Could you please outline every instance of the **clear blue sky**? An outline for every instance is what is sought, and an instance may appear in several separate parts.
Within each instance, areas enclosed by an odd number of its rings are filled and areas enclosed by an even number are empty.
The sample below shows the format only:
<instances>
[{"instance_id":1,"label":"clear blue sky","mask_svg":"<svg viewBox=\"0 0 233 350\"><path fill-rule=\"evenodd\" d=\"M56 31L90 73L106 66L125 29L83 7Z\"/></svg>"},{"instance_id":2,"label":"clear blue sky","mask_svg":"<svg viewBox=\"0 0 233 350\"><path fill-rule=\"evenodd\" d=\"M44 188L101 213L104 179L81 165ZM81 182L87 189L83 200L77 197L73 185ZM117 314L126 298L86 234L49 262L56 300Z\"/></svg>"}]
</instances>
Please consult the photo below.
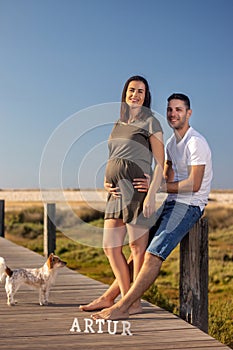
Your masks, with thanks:
<instances>
[{"instance_id":1,"label":"clear blue sky","mask_svg":"<svg viewBox=\"0 0 233 350\"><path fill-rule=\"evenodd\" d=\"M98 127L103 121L97 108L98 113L86 115L82 113L78 123L72 127L72 144L63 144L63 134L56 135L62 125L66 128L68 118L82 110L97 105L119 102L123 86L128 77L135 74L143 75L148 79L152 93L152 108L163 116L166 109L166 98L175 91L189 94L192 103L193 113L190 123L206 137L211 147L213 155L214 175L213 188L233 188L233 164L232 160L233 144L232 132L233 128L233 114L231 106L233 101L233 23L232 19L233 7L233 0L147 0L143 1L113 0L0 0L0 118L1 122L0 175L0 188L38 188L41 157L49 138L56 136L62 141L48 151L60 153L59 147L67 147L61 173L63 187L93 187L91 175L97 172L97 185L101 185L100 167L104 168L104 160L107 156L106 141L110 130L109 125ZM43 171L43 183L50 187L56 186L57 167L50 164ZM95 154L85 171L81 171L81 183L76 180L81 166L88 158L87 152ZM91 129L92 122L85 124L92 116L95 129ZM115 114L110 112L109 121L113 121Z\"/></svg>"}]
</instances>

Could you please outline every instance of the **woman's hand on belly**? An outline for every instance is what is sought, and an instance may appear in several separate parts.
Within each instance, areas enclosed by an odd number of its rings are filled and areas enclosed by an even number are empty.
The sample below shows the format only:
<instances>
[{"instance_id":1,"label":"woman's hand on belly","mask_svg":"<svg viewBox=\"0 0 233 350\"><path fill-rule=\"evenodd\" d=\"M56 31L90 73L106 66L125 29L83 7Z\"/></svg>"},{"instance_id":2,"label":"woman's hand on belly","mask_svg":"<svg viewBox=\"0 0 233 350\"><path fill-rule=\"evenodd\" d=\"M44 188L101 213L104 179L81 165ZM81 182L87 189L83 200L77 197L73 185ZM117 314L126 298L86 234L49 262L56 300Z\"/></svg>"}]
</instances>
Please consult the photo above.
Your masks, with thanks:
<instances>
[{"instance_id":1,"label":"woman's hand on belly","mask_svg":"<svg viewBox=\"0 0 233 350\"><path fill-rule=\"evenodd\" d=\"M113 187L113 184L109 183L105 181L104 182L104 187L106 191L110 193L113 197L118 198L122 197L121 196L120 189L119 187Z\"/></svg>"}]
</instances>

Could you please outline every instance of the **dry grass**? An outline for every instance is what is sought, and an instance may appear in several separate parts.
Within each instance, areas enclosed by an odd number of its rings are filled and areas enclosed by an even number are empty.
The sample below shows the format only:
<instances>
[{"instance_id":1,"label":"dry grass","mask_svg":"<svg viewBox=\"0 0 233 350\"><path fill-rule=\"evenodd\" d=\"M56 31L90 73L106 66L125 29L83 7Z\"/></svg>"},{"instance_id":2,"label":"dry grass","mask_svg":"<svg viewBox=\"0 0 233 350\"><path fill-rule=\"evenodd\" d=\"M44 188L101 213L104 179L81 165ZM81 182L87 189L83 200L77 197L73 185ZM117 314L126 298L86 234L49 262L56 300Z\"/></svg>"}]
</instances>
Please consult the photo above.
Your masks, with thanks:
<instances>
[{"instance_id":1,"label":"dry grass","mask_svg":"<svg viewBox=\"0 0 233 350\"><path fill-rule=\"evenodd\" d=\"M233 204L228 205L220 203L216 201L211 201L206 209L205 214L208 218L209 226L209 330L211 335L222 342L233 347L233 303L232 299L233 291ZM57 248L56 253L68 262L69 267L77 270L81 273L106 283L111 283L113 279L113 274L106 258L102 250L82 245L72 241L60 233L57 233ZM177 313L179 304L178 295L179 273L179 248L176 248L167 260L163 265L160 275L156 282L146 294L147 299L171 311ZM41 215L43 207L43 203L22 203L6 203L7 214L9 219L12 211L21 209L21 215L14 221L34 220L41 221ZM36 237L29 239L20 230L18 226L14 227L15 234L13 234L13 225L11 231L5 236L14 241L40 253L43 253L43 238L42 234L35 234ZM80 210L79 215L83 214L89 222L92 218L93 213L96 224L103 225L103 222L94 211L89 213L74 202L72 206L74 211ZM32 227L27 225L28 235L30 227L35 233L38 226ZM36 210L30 210L33 206ZM126 246L126 253L129 253ZM25 221L20 223L25 225ZM25 227L22 229L25 233Z\"/></svg>"}]
</instances>

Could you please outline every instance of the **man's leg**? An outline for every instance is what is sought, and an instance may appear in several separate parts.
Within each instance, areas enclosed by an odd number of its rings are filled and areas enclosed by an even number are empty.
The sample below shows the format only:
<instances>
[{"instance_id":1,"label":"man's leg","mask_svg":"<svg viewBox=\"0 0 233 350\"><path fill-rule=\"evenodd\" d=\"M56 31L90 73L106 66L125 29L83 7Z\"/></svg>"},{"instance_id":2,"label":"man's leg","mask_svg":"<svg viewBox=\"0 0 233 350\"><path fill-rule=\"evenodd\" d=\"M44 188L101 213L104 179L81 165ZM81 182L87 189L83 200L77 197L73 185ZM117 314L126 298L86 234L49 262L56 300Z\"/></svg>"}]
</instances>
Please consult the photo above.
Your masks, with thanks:
<instances>
[{"instance_id":1,"label":"man's leg","mask_svg":"<svg viewBox=\"0 0 233 350\"><path fill-rule=\"evenodd\" d=\"M151 241L145 255L145 260L137 278L128 292L121 300L111 307L91 316L95 319L101 318L106 319L118 319L127 318L129 315L129 309L133 302L138 298L140 298L158 276L162 263L162 261L166 259L177 245L201 216L200 208L180 203L176 203L174 202L169 202L165 205L159 220L160 224L159 229L154 233L154 237Z\"/></svg>"},{"instance_id":2,"label":"man's leg","mask_svg":"<svg viewBox=\"0 0 233 350\"><path fill-rule=\"evenodd\" d=\"M160 269L162 264L162 260L158 257L147 252L145 254L145 259L142 267L135 281L130 289L124 297L114 305L112 307L105 309L98 313L92 315L91 317L94 319L112 319L110 320L124 319L129 317L129 311L130 307L137 299L141 298L143 294L150 286L152 284L159 274Z\"/></svg>"}]
</instances>

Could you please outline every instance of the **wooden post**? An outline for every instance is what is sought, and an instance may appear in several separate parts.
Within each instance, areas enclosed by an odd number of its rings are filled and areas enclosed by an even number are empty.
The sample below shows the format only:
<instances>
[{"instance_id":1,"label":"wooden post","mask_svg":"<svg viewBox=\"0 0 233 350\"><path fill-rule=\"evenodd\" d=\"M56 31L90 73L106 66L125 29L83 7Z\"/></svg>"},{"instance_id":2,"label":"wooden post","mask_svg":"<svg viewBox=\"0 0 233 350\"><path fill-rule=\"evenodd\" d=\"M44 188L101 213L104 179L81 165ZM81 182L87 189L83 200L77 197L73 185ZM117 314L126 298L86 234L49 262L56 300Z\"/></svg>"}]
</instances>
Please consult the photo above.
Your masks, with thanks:
<instances>
[{"instance_id":1,"label":"wooden post","mask_svg":"<svg viewBox=\"0 0 233 350\"><path fill-rule=\"evenodd\" d=\"M0 237L5 237L5 202L4 200L0 200Z\"/></svg>"},{"instance_id":2,"label":"wooden post","mask_svg":"<svg viewBox=\"0 0 233 350\"><path fill-rule=\"evenodd\" d=\"M54 253L56 248L56 229L55 220L56 208L54 203L46 203L44 206L44 254L47 258L48 257L50 253Z\"/></svg>"},{"instance_id":3,"label":"wooden post","mask_svg":"<svg viewBox=\"0 0 233 350\"><path fill-rule=\"evenodd\" d=\"M180 317L208 334L208 221L206 217L204 217L199 220L181 242L180 247Z\"/></svg>"}]
</instances>

